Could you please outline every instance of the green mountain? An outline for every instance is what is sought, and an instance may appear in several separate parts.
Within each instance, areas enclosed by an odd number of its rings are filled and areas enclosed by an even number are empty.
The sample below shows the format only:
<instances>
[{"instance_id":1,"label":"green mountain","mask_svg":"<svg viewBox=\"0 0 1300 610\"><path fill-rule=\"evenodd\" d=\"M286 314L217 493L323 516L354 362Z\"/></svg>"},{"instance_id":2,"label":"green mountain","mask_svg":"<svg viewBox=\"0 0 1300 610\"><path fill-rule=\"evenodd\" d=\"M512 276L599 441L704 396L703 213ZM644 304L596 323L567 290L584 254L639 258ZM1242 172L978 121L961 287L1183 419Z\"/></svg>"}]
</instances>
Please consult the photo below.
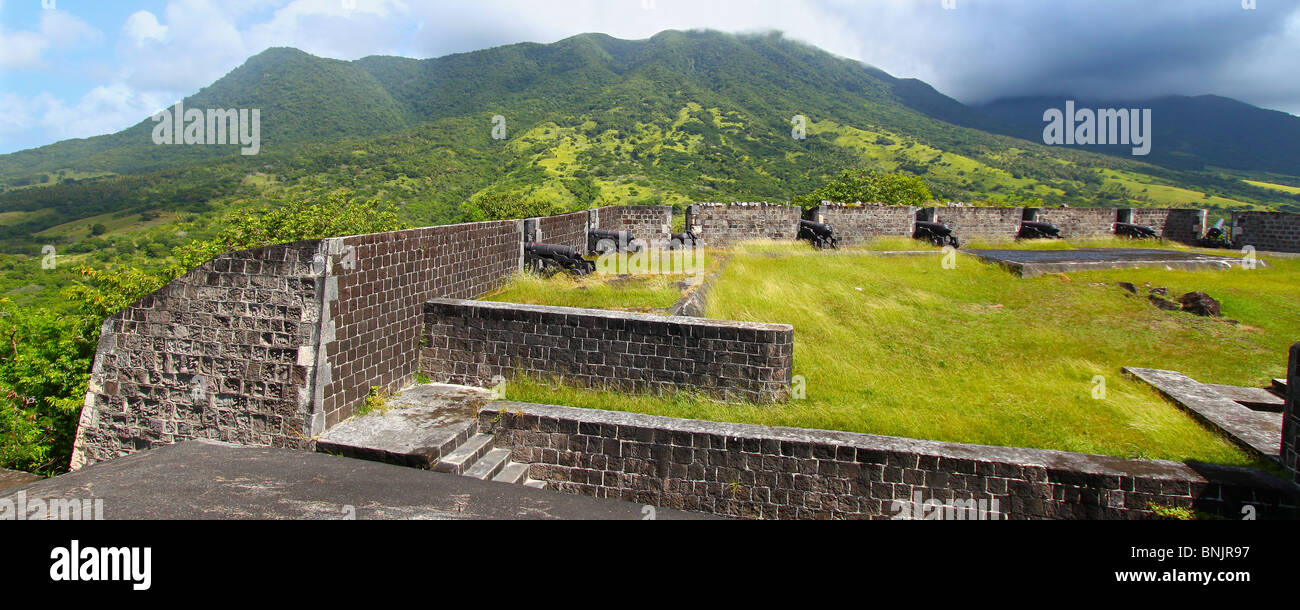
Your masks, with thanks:
<instances>
[{"instance_id":1,"label":"green mountain","mask_svg":"<svg viewBox=\"0 0 1300 610\"><path fill-rule=\"evenodd\" d=\"M1263 109L1235 100L1218 96L1206 95L1197 97L1169 96L1145 100L1094 100L1060 97L1038 97L1005 99L974 108L973 112L951 122L1030 139L1040 138L1045 124L1041 119L1044 109L1063 108L1067 99L1075 99L1077 108L1139 108L1152 110L1154 135L1151 153L1144 160L1150 163L1177 170L1201 170L1219 168L1244 171L1259 171L1294 174L1300 171L1300 118L1283 112ZM1087 150L1121 156L1129 155L1125 146L1087 146Z\"/></svg>"},{"instance_id":2,"label":"green mountain","mask_svg":"<svg viewBox=\"0 0 1300 610\"><path fill-rule=\"evenodd\" d=\"M351 62L318 58L292 49L269 49L184 101L187 108L260 108L263 141L258 156L241 156L238 146L157 146L150 138L155 123L147 118L124 132L0 156L0 251L28 258L49 244L77 259L100 263L165 257L169 246L209 231L226 210L281 197L315 197L344 187L362 198L391 202L411 224L445 223L460 218L460 204L487 191L509 191L569 208L616 203L687 204L694 201L791 200L849 167L906 172L921 176L942 200L1066 204L1300 209L1300 173L1284 154L1276 164L1253 157L1235 165L1220 160L1266 138L1254 130L1218 150L1213 130L1198 124L1202 139L1186 138L1186 149L1206 161L1182 165L1041 144L1041 132L1016 127L1015 117L963 105L917 80L904 79L775 34L755 35L668 31L647 40L627 41L591 33L548 44L519 44L426 60L374 56ZM497 115L505 118L506 140L491 137ZM803 117L804 138L795 138L795 116ZM1274 131L1286 135L1297 119L1292 118Z\"/></svg>"}]
</instances>

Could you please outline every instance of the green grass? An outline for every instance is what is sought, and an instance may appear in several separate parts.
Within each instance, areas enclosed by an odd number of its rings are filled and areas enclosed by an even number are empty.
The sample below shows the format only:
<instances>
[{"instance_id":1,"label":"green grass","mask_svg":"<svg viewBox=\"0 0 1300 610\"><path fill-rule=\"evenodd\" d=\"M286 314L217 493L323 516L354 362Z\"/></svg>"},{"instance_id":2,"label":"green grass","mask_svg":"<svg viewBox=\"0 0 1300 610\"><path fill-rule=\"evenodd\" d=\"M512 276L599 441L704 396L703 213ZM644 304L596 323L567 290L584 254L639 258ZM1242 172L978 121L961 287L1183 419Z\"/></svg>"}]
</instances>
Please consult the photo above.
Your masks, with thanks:
<instances>
[{"instance_id":1,"label":"green grass","mask_svg":"<svg viewBox=\"0 0 1300 610\"><path fill-rule=\"evenodd\" d=\"M1259 386L1284 373L1288 345L1300 338L1300 261L1277 260L1267 269L1222 271L1115 270L1025 279L961 256L956 269L944 270L937 258L882 258L848 252L829 254L785 246L786 256L774 256L781 246L739 246L712 289L709 314L713 318L785 323L795 326L795 374L806 378L807 399L774 406L728 404L688 394L665 397L624 395L535 380L519 380L508 388L509 399L710 420L851 431L969 443L1044 448L1121 456L1250 465L1254 460L1174 407L1150 388L1121 374L1126 365L1178 370L1204 382ZM1241 321L1241 325L1159 310L1103 281L1167 286L1172 294L1201 289L1222 301L1225 316ZM1105 378L1106 398L1093 399L1094 377Z\"/></svg>"},{"instance_id":2,"label":"green grass","mask_svg":"<svg viewBox=\"0 0 1300 610\"><path fill-rule=\"evenodd\" d=\"M690 261L699 266L700 274L596 274L580 277L562 274L547 278L533 273L520 273L502 287L485 296L481 300L491 301L641 312L655 312L669 309L685 295L686 287L682 283L696 276L700 279L714 268L715 258L704 251L700 259ZM673 253L673 268L683 270L681 253Z\"/></svg>"}]
</instances>

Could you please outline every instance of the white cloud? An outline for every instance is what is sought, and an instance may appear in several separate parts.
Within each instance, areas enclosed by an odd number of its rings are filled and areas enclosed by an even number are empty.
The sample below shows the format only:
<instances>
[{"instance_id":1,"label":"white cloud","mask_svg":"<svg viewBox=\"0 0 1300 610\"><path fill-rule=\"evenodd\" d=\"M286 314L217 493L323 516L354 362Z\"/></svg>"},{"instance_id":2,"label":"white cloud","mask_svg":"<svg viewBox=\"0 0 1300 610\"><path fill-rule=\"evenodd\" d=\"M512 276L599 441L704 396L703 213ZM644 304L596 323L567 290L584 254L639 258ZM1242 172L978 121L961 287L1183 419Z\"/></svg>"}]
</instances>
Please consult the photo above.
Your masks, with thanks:
<instances>
[{"instance_id":1,"label":"white cloud","mask_svg":"<svg viewBox=\"0 0 1300 610\"><path fill-rule=\"evenodd\" d=\"M39 67L44 60L48 51L65 51L84 44L95 43L102 39L102 33L84 21L66 12L58 10L42 10L38 26L36 31L24 30L8 32L0 24L0 70L14 70Z\"/></svg>"},{"instance_id":2,"label":"white cloud","mask_svg":"<svg viewBox=\"0 0 1300 610\"><path fill-rule=\"evenodd\" d=\"M160 24L154 14L148 11L138 11L127 18L123 28L124 33L138 46L148 41L162 41L167 34L168 28Z\"/></svg>"}]
</instances>

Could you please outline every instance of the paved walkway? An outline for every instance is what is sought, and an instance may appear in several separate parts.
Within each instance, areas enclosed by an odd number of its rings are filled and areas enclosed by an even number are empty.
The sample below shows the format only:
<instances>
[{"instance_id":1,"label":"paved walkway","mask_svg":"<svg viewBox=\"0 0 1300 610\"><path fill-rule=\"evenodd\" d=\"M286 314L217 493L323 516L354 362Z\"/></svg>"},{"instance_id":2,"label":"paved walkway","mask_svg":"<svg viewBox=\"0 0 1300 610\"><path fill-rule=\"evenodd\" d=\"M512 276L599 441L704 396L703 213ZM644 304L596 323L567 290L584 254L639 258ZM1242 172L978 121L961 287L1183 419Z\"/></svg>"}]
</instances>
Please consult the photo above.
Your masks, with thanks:
<instances>
[{"instance_id":1,"label":"paved walkway","mask_svg":"<svg viewBox=\"0 0 1300 610\"><path fill-rule=\"evenodd\" d=\"M0 500L14 499L23 491L28 506L35 500L66 499L103 499L106 519L279 519L325 520L362 519L508 519L645 520L651 511L636 503L572 495L416 469L296 450L244 447L207 441L192 441L133 454L76 472L0 492ZM658 520L712 519L710 515L656 508L652 516Z\"/></svg>"}]
</instances>

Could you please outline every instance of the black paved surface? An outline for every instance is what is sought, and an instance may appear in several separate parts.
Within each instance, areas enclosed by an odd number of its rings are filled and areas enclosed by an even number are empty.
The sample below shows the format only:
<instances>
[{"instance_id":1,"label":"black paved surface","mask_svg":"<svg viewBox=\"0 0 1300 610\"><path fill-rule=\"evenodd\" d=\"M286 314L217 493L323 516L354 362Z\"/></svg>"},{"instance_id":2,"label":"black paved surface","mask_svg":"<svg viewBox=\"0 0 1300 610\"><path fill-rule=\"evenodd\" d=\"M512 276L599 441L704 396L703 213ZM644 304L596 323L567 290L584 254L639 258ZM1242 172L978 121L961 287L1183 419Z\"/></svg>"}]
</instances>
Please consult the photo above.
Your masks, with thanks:
<instances>
[{"instance_id":1,"label":"black paved surface","mask_svg":"<svg viewBox=\"0 0 1300 610\"><path fill-rule=\"evenodd\" d=\"M975 256L986 262L998 264L1024 277L1032 277L1046 273L1073 272L1095 270L1151 267L1187 270L1216 269L1223 270L1244 265L1241 257L1216 255L1193 252L1156 249L1131 249L1092 248L1069 250L1023 250L967 249L962 252ZM1256 259L1258 267L1267 267L1265 261Z\"/></svg>"},{"instance_id":2,"label":"black paved surface","mask_svg":"<svg viewBox=\"0 0 1300 610\"><path fill-rule=\"evenodd\" d=\"M354 513L357 519L556 519L645 520L644 506L619 500L592 498L415 469L294 450L244 447L200 441L192 441L127 456L54 478L0 492L0 499L13 498L21 491L29 499L103 499L106 519L343 519ZM653 517L660 520L711 519L711 515L656 508Z\"/></svg>"}]
</instances>

